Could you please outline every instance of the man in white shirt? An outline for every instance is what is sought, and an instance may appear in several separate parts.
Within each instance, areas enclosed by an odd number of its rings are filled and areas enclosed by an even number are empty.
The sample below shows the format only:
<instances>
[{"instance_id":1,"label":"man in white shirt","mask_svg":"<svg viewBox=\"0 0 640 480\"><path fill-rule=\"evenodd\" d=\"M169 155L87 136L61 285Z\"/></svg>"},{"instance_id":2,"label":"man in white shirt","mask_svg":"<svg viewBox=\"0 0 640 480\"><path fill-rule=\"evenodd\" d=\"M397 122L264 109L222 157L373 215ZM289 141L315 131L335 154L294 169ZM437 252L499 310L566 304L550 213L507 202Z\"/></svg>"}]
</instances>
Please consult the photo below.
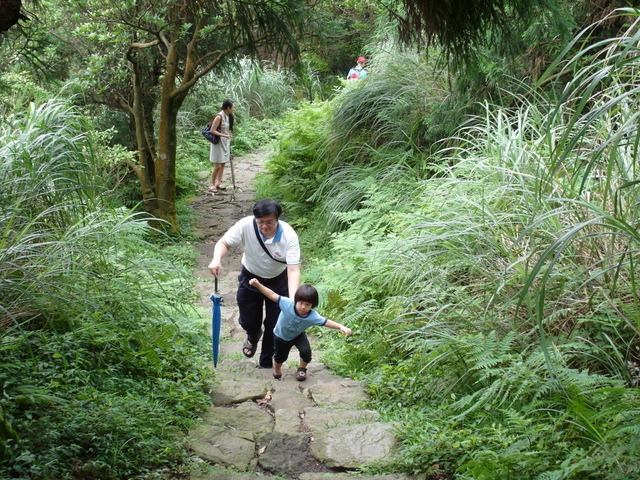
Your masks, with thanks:
<instances>
[{"instance_id":1,"label":"man in white shirt","mask_svg":"<svg viewBox=\"0 0 640 480\"><path fill-rule=\"evenodd\" d=\"M242 245L244 251L241 262L243 267L238 279L237 301L239 309L239 323L247 333L247 339L243 346L243 354L249 358L253 357L257 349L257 344L262 334L262 347L259 360L260 368L272 368L274 348L273 337L273 329L277 321L280 311L278 304L268 299L255 287L249 285L249 279L258 278L261 283L280 295L292 298L300 284L300 248L297 234L289 224L280 220L282 209L278 202L270 199L263 199L256 203L253 210L254 215L243 218L230 228L215 245L213 258L208 268L216 278L220 278L221 260L232 246ZM264 334L261 330L264 322Z\"/></svg>"}]
</instances>

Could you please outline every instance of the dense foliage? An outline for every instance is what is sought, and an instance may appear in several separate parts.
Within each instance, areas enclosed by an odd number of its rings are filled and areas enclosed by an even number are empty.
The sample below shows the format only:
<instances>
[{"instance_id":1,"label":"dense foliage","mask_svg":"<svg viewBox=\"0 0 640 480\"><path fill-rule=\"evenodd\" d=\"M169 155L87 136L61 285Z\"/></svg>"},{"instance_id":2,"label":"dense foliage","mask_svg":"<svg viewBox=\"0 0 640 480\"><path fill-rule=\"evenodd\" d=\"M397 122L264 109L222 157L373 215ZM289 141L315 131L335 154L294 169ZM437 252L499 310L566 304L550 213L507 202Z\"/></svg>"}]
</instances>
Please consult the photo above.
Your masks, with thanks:
<instances>
[{"instance_id":1,"label":"dense foliage","mask_svg":"<svg viewBox=\"0 0 640 480\"><path fill-rule=\"evenodd\" d=\"M91 130L83 117L65 103L54 100L6 117L1 134L4 143L0 150L0 221L3 231L0 249L0 352L3 361L0 370L0 433L0 478L131 478L178 462L186 455L179 438L201 407L206 406L203 327L192 320L189 306L195 298L187 267L194 261L191 249L168 245L161 251L154 243L145 218L112 205L104 180L107 166L94 155L95 146L84 133Z\"/></svg>"},{"instance_id":2,"label":"dense foliage","mask_svg":"<svg viewBox=\"0 0 640 480\"><path fill-rule=\"evenodd\" d=\"M150 478L178 474L186 453L179 438L206 400L203 334L189 307L195 295L186 268L194 261L191 247L176 245L149 228L146 216L139 216L141 193L131 174L156 166L153 136L163 117L155 106L172 107L163 137L175 161L176 206L183 226L190 220L178 197L195 192L200 173L209 169L208 146L197 132L227 98L236 99L235 153L246 151L277 137L278 150L257 185L258 195L279 198L304 239L305 280L317 285L324 299L321 310L357 332L345 343L326 338L327 354L337 370L368 381L375 405L389 419L402 421L400 455L370 471L395 471L471 480L636 479L640 470L640 330L636 268L639 249L636 165L638 156L638 12L627 10L608 15L620 0L568 2L564 0L484 2L484 17L474 17L467 2L453 2L449 17L428 18L432 39L465 33L465 17L475 29L471 44L433 45L427 53L398 48L392 17L423 11L444 6L443 2L327 2L313 8L296 43L305 49L295 70L287 70L266 46L258 52L216 31L215 25L252 36L254 13L241 3L217 4L219 17L198 2L175 3L101 4L83 0L68 4L68 16L47 2L38 3L51 14L1 38L9 71L0 76L2 124L0 155L0 355L0 476L15 478ZM196 49L206 56L220 53L213 76L174 66L169 50L187 62ZM288 18L300 26L296 2L259 2L268 17L261 27ZM367 80L343 81L346 70L360 53L369 57ZM71 101L37 101L61 90ZM138 122L137 142L132 109L145 103ZM240 55L257 52L272 60L260 63ZM223 23L226 14L245 23ZM403 3L408 10L385 11ZM491 18L513 22L495 26Z\"/></svg>"},{"instance_id":3,"label":"dense foliage","mask_svg":"<svg viewBox=\"0 0 640 480\"><path fill-rule=\"evenodd\" d=\"M335 99L305 114L292 114L291 121L302 134L284 133L269 173L260 183L263 195L280 195L297 215L292 221L306 227L307 279L318 286L324 299L323 312L349 325L356 333L349 343L334 344L331 359L340 371L369 381L375 405L403 424L401 455L378 470L454 475L458 479L631 479L640 472L640 332L636 270L639 249L637 193L638 25L634 12L633 22L621 36L594 43L587 30L573 42L580 52L559 58L539 83L553 89L526 91L508 106L485 103L437 151L423 134L414 136L422 114L443 132L450 124L442 113L442 94L434 75L422 75L398 88L392 73L381 72L342 91ZM428 60L401 57L398 64L417 61L427 68ZM569 84L552 84L569 78Z\"/></svg>"}]
</instances>

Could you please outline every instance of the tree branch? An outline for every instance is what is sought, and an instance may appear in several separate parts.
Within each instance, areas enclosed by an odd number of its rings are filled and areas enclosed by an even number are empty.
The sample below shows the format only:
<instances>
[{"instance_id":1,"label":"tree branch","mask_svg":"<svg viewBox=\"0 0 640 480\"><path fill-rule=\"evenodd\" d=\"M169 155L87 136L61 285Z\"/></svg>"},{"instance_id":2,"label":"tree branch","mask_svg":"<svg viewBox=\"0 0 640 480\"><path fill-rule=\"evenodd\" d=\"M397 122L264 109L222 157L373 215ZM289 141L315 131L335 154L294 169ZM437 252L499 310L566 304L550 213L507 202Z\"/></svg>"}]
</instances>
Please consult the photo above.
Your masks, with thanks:
<instances>
[{"instance_id":1,"label":"tree branch","mask_svg":"<svg viewBox=\"0 0 640 480\"><path fill-rule=\"evenodd\" d=\"M132 48L146 48L157 45L160 41L158 39L152 40L154 41L144 43L134 42L131 45Z\"/></svg>"}]
</instances>

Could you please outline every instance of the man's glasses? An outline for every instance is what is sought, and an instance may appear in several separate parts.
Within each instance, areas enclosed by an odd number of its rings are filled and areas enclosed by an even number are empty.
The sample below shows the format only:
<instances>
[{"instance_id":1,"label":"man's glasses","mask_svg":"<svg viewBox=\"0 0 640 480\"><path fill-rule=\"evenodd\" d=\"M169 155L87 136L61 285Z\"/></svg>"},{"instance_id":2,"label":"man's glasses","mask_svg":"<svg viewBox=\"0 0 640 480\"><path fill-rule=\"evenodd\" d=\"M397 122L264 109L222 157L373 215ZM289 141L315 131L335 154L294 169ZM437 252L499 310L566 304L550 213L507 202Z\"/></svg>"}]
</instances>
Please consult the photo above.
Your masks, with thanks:
<instances>
[{"instance_id":1,"label":"man's glasses","mask_svg":"<svg viewBox=\"0 0 640 480\"><path fill-rule=\"evenodd\" d=\"M271 221L273 220L266 221L260 220L256 220L257 225L260 226L272 226L276 224L278 222L276 221Z\"/></svg>"}]
</instances>

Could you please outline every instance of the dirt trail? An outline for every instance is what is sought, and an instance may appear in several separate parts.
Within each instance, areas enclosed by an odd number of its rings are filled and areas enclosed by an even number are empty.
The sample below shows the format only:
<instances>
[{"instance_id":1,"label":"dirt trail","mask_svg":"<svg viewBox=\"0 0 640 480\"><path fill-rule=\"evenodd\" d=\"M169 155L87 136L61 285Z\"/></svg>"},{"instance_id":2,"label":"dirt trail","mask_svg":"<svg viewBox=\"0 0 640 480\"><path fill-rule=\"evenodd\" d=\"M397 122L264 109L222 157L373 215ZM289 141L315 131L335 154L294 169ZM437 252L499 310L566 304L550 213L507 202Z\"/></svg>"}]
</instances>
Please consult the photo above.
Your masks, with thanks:
<instances>
[{"instance_id":1,"label":"dirt trail","mask_svg":"<svg viewBox=\"0 0 640 480\"><path fill-rule=\"evenodd\" d=\"M257 356L249 360L240 353L246 335L238 323L238 312L235 295L242 251L233 249L224 257L219 289L223 297L220 356L216 370L216 382L211 391L212 405L202 416L202 422L190 432L189 440L199 467L191 476L191 480L255 480L256 473L288 479L311 480L343 480L355 478L346 470L352 471L369 462L388 458L397 449L397 439L393 432L393 425L380 422L377 412L363 409L362 405L368 399L364 383L334 375L322 361L322 353L314 349L308 381L296 382L295 374L298 357L295 348L283 369L283 381L274 380L270 369L257 369ZM190 201L198 217L193 234L200 241L195 247L198 253L195 271L202 309L211 312L210 296L214 287L213 278L207 267L211 259L215 242L239 219L251 214L255 201L252 186L256 173L262 170L268 151L261 150L234 160L235 190L228 165L224 177L229 189L215 195L208 193L206 179L199 195ZM406 475L390 475L372 478L388 480L409 479ZM203 178L208 177L209 172L203 172Z\"/></svg>"},{"instance_id":2,"label":"dirt trail","mask_svg":"<svg viewBox=\"0 0 640 480\"><path fill-rule=\"evenodd\" d=\"M196 263L196 269L194 273L198 282L198 288L201 293L201 305L211 307L210 296L213 290L213 277L207 267L211 260L214 245L229 228L240 219L251 214L255 202L252 184L257 173L263 170L263 165L269 152L266 148L242 157L235 157L232 162L236 189L231 179L231 166L227 164L223 177L227 189L214 195L208 191L210 172L201 172L204 179L199 195L190 201L197 218L193 233L201 242L194 247L199 254ZM229 277L240 268L241 250L232 250L223 259L223 267L219 287L231 287L228 292L234 291L236 278ZM227 294L223 297L227 306L235 306L235 296ZM236 319L226 316L222 319L230 326L234 326Z\"/></svg>"}]
</instances>

